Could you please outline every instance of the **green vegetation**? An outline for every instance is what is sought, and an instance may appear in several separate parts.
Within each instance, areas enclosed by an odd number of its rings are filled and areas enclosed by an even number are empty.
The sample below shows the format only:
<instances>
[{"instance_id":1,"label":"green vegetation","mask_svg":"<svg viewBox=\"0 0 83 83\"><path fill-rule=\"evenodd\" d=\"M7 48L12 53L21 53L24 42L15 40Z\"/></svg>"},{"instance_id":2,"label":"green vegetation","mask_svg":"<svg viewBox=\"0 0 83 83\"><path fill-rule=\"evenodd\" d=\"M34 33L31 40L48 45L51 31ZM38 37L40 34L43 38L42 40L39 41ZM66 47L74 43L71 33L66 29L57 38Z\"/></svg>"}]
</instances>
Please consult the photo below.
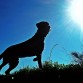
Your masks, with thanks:
<instances>
[{"instance_id":1,"label":"green vegetation","mask_svg":"<svg viewBox=\"0 0 83 83\"><path fill-rule=\"evenodd\" d=\"M20 70L15 72L10 75L6 76L4 75L0 75L0 79L3 80L4 79L5 81L5 79L20 80L26 80L28 81L33 80L31 81L35 80L34 81L40 80L42 81L46 80L50 81L63 80L68 80L66 81L71 80L79 80L80 79L81 80L83 76L83 66L78 64L70 64L66 65L62 64L58 64L58 62L51 63L53 62L51 61L47 61L43 63L43 69L42 70L36 67L30 68L28 67L21 69Z\"/></svg>"}]
</instances>

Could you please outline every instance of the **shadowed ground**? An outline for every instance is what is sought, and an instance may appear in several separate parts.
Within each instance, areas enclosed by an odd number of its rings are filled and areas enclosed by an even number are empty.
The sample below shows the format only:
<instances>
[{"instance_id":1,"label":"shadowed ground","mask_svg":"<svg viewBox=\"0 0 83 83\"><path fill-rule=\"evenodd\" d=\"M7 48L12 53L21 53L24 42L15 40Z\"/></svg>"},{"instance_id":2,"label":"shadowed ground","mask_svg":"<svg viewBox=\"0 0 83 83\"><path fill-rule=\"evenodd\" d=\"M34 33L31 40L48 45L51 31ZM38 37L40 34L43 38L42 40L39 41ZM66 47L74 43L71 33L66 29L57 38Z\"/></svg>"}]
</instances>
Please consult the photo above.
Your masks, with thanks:
<instances>
[{"instance_id":1,"label":"shadowed ground","mask_svg":"<svg viewBox=\"0 0 83 83\"><path fill-rule=\"evenodd\" d=\"M1 75L0 76L0 80L19 80L32 81L36 82L37 81L44 81L42 82L47 81L55 81L53 82L60 81L67 81L65 80L70 81L79 81L83 79L83 67L79 66L81 65L75 65L71 64L64 66L66 65L59 65L55 64L55 66L50 65L52 64L47 64L47 62L45 66L44 65L42 70L38 68L34 68L32 69L26 68L22 69L17 72L16 72L13 74L7 76Z\"/></svg>"}]
</instances>

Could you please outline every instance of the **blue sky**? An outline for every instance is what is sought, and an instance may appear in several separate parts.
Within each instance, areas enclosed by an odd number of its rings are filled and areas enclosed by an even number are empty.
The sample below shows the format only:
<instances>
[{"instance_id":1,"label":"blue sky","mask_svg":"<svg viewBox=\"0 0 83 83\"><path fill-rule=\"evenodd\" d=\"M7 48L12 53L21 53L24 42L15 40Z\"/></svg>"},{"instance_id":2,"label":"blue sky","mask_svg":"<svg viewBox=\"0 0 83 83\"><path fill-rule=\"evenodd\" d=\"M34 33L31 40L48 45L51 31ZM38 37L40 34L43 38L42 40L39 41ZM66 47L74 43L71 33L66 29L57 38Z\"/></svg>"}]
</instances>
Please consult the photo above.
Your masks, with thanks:
<instances>
[{"instance_id":1,"label":"blue sky","mask_svg":"<svg viewBox=\"0 0 83 83\"><path fill-rule=\"evenodd\" d=\"M64 64L68 64L72 62L72 58L71 55L67 55L71 52L74 51L82 52L81 42L80 37L80 29L78 25L72 21L71 22L71 18L68 15L67 9L69 5L68 0L0 0L0 54L8 47L15 44L22 42L30 38L35 34L37 29L36 27L36 23L41 21L45 21L49 22L50 26L51 26L51 30L47 37L46 36L45 43L45 49L42 54L42 62L45 61L47 61L50 55L51 50L52 48L55 44L59 44L52 50L51 58L50 59L54 62L56 62ZM14 69L14 71L19 70L19 69L27 66L28 65L32 67L36 65L37 65L37 63L32 61L33 59L33 57L28 57L26 58L20 59L19 62L18 66ZM2 74L8 67L8 65L2 69L1 72ZM0 65L2 61L1 59L0 63Z\"/></svg>"}]
</instances>

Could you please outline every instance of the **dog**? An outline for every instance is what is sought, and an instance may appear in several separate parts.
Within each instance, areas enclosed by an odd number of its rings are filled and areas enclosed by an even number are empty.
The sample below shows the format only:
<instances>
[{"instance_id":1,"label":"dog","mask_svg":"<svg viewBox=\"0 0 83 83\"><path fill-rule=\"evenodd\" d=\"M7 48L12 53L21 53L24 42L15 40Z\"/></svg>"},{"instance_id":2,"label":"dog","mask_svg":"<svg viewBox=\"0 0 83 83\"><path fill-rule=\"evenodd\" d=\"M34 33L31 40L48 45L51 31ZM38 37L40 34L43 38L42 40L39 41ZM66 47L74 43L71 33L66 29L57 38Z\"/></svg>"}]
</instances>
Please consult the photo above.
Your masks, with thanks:
<instances>
[{"instance_id":1,"label":"dog","mask_svg":"<svg viewBox=\"0 0 83 83\"><path fill-rule=\"evenodd\" d=\"M45 21L41 21L41 22L36 23L37 31L33 37L21 43L14 45L10 46L0 55L0 59L4 58L3 59L2 64L0 66L0 70L7 64L9 64L9 67L5 72L6 75L10 74L11 70L12 70L17 66L19 62L19 58L28 57L36 56L37 57L32 60L34 61L38 61L38 65L41 70L42 68L41 56L44 49L44 42L45 38L49 32L50 31L50 27L49 23Z\"/></svg>"}]
</instances>

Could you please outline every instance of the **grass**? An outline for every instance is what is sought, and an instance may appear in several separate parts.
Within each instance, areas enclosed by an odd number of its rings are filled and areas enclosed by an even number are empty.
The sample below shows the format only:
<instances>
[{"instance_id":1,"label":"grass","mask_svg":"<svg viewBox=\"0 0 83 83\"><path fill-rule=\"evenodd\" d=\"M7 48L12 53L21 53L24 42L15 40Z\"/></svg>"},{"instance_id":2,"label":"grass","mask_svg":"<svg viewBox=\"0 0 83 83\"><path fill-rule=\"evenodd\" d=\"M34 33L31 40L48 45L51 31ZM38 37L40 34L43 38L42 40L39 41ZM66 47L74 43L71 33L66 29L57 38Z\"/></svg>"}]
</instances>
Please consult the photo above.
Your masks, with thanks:
<instances>
[{"instance_id":1,"label":"grass","mask_svg":"<svg viewBox=\"0 0 83 83\"><path fill-rule=\"evenodd\" d=\"M47 61L43 63L43 69L42 70L36 67L35 69L35 67L31 68L28 67L21 69L20 70L15 72L10 75L6 76L7 75L0 75L0 80L12 80L10 79L15 80L20 80L35 81L39 81L37 80L43 81L47 80L50 81L54 81L59 80L57 81L61 80L59 81L65 80L69 81L76 80L82 80L83 76L83 66L82 66L78 64L70 64L66 65L62 64L58 64L57 62L52 63L52 61Z\"/></svg>"}]
</instances>

